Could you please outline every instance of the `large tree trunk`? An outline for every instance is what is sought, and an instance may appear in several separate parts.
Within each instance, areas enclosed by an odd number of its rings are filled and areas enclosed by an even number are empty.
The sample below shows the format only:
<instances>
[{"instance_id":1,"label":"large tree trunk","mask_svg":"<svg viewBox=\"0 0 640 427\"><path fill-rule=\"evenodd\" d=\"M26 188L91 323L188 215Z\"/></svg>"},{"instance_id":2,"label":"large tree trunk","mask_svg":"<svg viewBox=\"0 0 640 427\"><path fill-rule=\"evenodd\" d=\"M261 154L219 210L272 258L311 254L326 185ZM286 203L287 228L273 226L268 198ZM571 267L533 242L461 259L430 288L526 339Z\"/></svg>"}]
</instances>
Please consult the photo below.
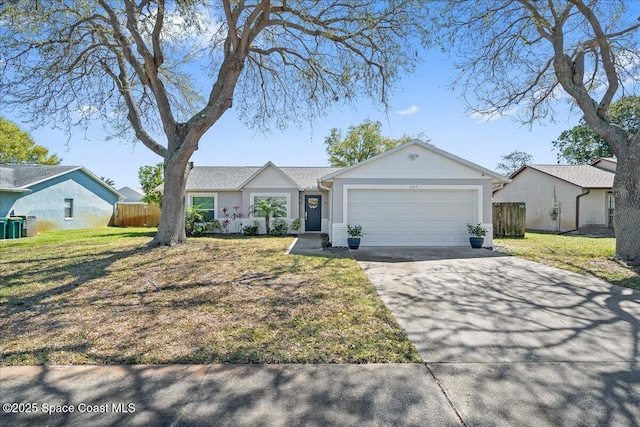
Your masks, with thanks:
<instances>
[{"instance_id":1,"label":"large tree trunk","mask_svg":"<svg viewBox=\"0 0 640 427\"><path fill-rule=\"evenodd\" d=\"M640 144L627 141L627 144L619 144L617 155L618 162L616 175L614 179L613 191L615 202L614 223L616 238L616 257L636 266L640 266Z\"/></svg>"},{"instance_id":2,"label":"large tree trunk","mask_svg":"<svg viewBox=\"0 0 640 427\"><path fill-rule=\"evenodd\" d=\"M188 160L176 161L172 159L165 159L164 164L164 188L160 221L157 233L150 245L159 245L172 246L177 244L186 242L185 219L185 209L186 205L185 192L187 177L193 165Z\"/></svg>"}]
</instances>

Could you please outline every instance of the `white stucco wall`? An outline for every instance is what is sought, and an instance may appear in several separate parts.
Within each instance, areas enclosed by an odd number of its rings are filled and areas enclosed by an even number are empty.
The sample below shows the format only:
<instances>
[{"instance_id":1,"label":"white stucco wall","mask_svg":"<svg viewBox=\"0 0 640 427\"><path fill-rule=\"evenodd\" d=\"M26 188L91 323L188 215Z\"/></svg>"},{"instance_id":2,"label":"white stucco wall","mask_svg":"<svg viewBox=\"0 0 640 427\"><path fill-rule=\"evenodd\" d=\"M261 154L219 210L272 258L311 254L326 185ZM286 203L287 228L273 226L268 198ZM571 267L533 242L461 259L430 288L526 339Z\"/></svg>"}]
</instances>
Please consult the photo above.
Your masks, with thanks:
<instances>
[{"instance_id":1,"label":"white stucco wall","mask_svg":"<svg viewBox=\"0 0 640 427\"><path fill-rule=\"evenodd\" d=\"M608 221L607 220L608 213L607 208L607 190L591 190L589 194L581 198L580 203L580 227L590 225L606 226Z\"/></svg>"}]
</instances>

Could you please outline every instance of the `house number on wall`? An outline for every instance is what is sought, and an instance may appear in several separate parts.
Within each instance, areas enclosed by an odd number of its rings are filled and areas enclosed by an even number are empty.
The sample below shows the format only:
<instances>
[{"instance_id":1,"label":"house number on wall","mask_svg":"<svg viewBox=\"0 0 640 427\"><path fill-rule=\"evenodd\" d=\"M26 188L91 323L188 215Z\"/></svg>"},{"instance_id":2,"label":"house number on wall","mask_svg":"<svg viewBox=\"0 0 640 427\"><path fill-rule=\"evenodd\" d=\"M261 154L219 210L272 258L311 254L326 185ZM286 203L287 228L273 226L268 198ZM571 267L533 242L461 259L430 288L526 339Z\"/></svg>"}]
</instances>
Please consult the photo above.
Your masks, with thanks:
<instances>
[{"instance_id":1,"label":"house number on wall","mask_svg":"<svg viewBox=\"0 0 640 427\"><path fill-rule=\"evenodd\" d=\"M416 185L409 185L409 189L416 189L419 187Z\"/></svg>"}]
</instances>

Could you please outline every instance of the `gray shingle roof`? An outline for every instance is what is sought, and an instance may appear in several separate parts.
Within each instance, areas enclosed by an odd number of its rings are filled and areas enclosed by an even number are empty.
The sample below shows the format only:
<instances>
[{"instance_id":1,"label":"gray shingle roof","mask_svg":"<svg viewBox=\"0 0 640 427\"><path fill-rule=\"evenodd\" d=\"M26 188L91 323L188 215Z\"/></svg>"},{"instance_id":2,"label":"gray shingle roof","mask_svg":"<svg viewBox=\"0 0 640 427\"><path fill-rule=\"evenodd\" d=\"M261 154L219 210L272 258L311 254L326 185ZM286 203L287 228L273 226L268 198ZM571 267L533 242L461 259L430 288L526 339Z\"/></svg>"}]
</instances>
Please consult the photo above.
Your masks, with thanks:
<instances>
[{"instance_id":1,"label":"gray shingle roof","mask_svg":"<svg viewBox=\"0 0 640 427\"><path fill-rule=\"evenodd\" d=\"M192 169L189 174L186 186L186 191L203 190L236 190L239 186L263 167L249 166L238 167L228 166L199 166ZM342 168L328 167L279 167L279 169L296 183L301 188L317 188L317 180L321 177Z\"/></svg>"},{"instance_id":2,"label":"gray shingle roof","mask_svg":"<svg viewBox=\"0 0 640 427\"><path fill-rule=\"evenodd\" d=\"M321 177L344 168L340 167L283 167L279 168L301 187L306 189L313 188L317 188L317 181Z\"/></svg>"},{"instance_id":3,"label":"gray shingle roof","mask_svg":"<svg viewBox=\"0 0 640 427\"><path fill-rule=\"evenodd\" d=\"M260 169L260 167L233 167L202 166L194 167L189 173L186 186L186 190L230 190L235 189L243 182Z\"/></svg>"},{"instance_id":4,"label":"gray shingle roof","mask_svg":"<svg viewBox=\"0 0 640 427\"><path fill-rule=\"evenodd\" d=\"M58 166L36 165L0 165L0 188L11 189L24 188L34 183L42 181L52 177L57 176L81 167L77 166Z\"/></svg>"},{"instance_id":5,"label":"gray shingle roof","mask_svg":"<svg viewBox=\"0 0 640 427\"><path fill-rule=\"evenodd\" d=\"M114 189L105 183L91 172L82 166L64 166L34 165L10 165L2 164L0 167L0 190L12 192L25 192L32 191L28 188L40 182L42 182L60 176L73 171L79 170L89 176L122 199L124 197Z\"/></svg>"},{"instance_id":6,"label":"gray shingle roof","mask_svg":"<svg viewBox=\"0 0 640 427\"><path fill-rule=\"evenodd\" d=\"M589 165L527 165L529 167L571 183L583 188L612 188L615 173L610 171L605 170Z\"/></svg>"}]
</instances>

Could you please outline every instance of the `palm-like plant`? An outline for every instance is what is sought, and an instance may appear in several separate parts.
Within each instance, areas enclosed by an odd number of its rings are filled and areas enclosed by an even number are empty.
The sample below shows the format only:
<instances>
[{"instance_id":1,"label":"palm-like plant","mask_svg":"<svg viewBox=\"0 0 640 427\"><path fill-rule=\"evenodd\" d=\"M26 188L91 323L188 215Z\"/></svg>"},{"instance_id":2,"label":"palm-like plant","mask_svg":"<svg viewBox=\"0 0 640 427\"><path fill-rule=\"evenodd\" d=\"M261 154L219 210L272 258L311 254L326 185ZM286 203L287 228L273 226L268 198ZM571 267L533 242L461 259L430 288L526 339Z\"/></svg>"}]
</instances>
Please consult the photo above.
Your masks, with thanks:
<instances>
[{"instance_id":1,"label":"palm-like plant","mask_svg":"<svg viewBox=\"0 0 640 427\"><path fill-rule=\"evenodd\" d=\"M281 199L268 198L259 201L249 207L251 215L256 216L264 216L265 222L266 234L270 235L270 218L285 217L287 214L286 203Z\"/></svg>"},{"instance_id":2,"label":"palm-like plant","mask_svg":"<svg viewBox=\"0 0 640 427\"><path fill-rule=\"evenodd\" d=\"M194 206L188 207L185 213L185 230L187 235L193 235L196 225L196 223L205 221L202 213L198 210L202 207L199 204Z\"/></svg>"}]
</instances>

